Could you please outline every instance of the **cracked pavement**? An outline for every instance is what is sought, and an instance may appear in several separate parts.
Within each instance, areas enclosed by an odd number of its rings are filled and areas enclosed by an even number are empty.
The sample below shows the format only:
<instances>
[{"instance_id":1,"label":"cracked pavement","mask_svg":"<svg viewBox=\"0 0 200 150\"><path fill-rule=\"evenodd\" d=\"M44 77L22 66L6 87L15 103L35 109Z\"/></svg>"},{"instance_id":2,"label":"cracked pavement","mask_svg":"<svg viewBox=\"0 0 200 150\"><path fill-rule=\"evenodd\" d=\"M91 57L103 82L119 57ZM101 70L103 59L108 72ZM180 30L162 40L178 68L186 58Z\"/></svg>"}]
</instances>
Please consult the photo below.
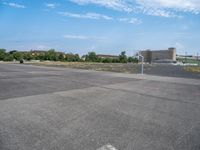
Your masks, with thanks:
<instances>
[{"instance_id":1,"label":"cracked pavement","mask_svg":"<svg viewBox=\"0 0 200 150\"><path fill-rule=\"evenodd\" d=\"M0 150L42 150L93 150L114 148L118 150L200 150L200 145L200 79L165 77L144 75L103 72L72 69L11 64L0 64Z\"/></svg>"}]
</instances>

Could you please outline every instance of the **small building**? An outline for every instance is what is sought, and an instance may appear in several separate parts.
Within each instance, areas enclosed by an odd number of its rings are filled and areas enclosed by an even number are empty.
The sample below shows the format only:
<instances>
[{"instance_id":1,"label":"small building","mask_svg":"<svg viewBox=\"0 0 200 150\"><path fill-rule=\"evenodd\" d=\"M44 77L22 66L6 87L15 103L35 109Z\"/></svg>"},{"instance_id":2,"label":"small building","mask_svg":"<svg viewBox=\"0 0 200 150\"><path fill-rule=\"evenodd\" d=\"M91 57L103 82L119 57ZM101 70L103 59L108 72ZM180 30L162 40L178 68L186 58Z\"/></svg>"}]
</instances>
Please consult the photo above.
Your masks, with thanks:
<instances>
[{"instance_id":1,"label":"small building","mask_svg":"<svg viewBox=\"0 0 200 150\"><path fill-rule=\"evenodd\" d=\"M108 55L102 54L98 54L97 57L100 58L108 58L115 59L119 58L119 56L113 55Z\"/></svg>"},{"instance_id":2,"label":"small building","mask_svg":"<svg viewBox=\"0 0 200 150\"><path fill-rule=\"evenodd\" d=\"M170 48L167 50L146 50L140 51L140 53L143 57L144 55L144 61L150 63L155 62L164 63L168 63L175 62L176 60L176 48Z\"/></svg>"},{"instance_id":3,"label":"small building","mask_svg":"<svg viewBox=\"0 0 200 150\"><path fill-rule=\"evenodd\" d=\"M31 55L36 56L40 55L44 55L47 51L41 50L31 50L30 53L31 51Z\"/></svg>"}]
</instances>

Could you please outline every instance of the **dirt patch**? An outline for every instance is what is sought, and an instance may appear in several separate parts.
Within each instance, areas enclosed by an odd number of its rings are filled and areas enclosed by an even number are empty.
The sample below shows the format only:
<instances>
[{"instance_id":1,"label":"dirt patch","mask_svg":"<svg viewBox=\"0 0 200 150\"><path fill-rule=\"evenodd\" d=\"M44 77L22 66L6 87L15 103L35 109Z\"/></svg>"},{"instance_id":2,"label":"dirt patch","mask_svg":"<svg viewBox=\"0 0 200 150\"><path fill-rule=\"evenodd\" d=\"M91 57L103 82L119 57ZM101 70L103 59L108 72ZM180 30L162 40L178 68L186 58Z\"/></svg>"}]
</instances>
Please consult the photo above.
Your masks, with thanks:
<instances>
[{"instance_id":1,"label":"dirt patch","mask_svg":"<svg viewBox=\"0 0 200 150\"><path fill-rule=\"evenodd\" d=\"M200 66L187 66L189 67L185 67L184 69L189 72L196 73L200 73Z\"/></svg>"},{"instance_id":2,"label":"dirt patch","mask_svg":"<svg viewBox=\"0 0 200 150\"><path fill-rule=\"evenodd\" d=\"M129 64L115 63L101 63L83 62L28 62L25 64L29 64L43 66L61 67L67 68L84 69L88 70L105 71L117 72L126 73L137 73L138 71L138 66L137 64L127 63Z\"/></svg>"}]
</instances>

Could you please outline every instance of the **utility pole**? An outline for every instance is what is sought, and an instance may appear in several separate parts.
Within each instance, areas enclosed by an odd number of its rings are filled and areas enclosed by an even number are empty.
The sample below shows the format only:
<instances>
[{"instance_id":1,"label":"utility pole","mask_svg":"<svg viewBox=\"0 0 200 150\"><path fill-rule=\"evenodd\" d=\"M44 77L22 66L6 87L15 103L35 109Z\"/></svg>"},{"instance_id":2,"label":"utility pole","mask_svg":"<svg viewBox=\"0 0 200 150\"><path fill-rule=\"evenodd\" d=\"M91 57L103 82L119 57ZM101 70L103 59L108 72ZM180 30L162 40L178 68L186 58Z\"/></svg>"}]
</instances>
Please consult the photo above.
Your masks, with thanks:
<instances>
[{"instance_id":1,"label":"utility pole","mask_svg":"<svg viewBox=\"0 0 200 150\"><path fill-rule=\"evenodd\" d=\"M198 66L200 66L199 55L197 52L197 62Z\"/></svg>"}]
</instances>

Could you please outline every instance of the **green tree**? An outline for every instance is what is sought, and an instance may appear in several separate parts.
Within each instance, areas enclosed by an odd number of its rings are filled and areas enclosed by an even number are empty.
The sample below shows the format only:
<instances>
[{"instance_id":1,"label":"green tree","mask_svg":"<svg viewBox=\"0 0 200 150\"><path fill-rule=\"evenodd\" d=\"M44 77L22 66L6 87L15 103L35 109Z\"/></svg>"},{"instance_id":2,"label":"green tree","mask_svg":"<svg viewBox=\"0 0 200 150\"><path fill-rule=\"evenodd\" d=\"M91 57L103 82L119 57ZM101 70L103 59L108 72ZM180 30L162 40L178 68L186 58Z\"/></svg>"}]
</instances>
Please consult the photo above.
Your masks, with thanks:
<instances>
[{"instance_id":1,"label":"green tree","mask_svg":"<svg viewBox=\"0 0 200 150\"><path fill-rule=\"evenodd\" d=\"M134 57L128 57L128 62L137 63L138 63L138 58Z\"/></svg>"},{"instance_id":2,"label":"green tree","mask_svg":"<svg viewBox=\"0 0 200 150\"><path fill-rule=\"evenodd\" d=\"M112 63L119 63L119 61L120 63L119 58L113 58L112 61Z\"/></svg>"},{"instance_id":3,"label":"green tree","mask_svg":"<svg viewBox=\"0 0 200 150\"><path fill-rule=\"evenodd\" d=\"M47 60L46 57L46 53L40 53L39 55L35 55L34 54L33 59L38 60Z\"/></svg>"},{"instance_id":4,"label":"green tree","mask_svg":"<svg viewBox=\"0 0 200 150\"><path fill-rule=\"evenodd\" d=\"M124 51L123 50L119 56L119 59L120 63L127 63L128 60L127 59L126 52Z\"/></svg>"},{"instance_id":5,"label":"green tree","mask_svg":"<svg viewBox=\"0 0 200 150\"><path fill-rule=\"evenodd\" d=\"M13 61L14 59L13 55L9 53L7 53L4 58L3 60L6 61Z\"/></svg>"},{"instance_id":6,"label":"green tree","mask_svg":"<svg viewBox=\"0 0 200 150\"><path fill-rule=\"evenodd\" d=\"M13 50L8 53L13 54L17 52L17 50Z\"/></svg>"},{"instance_id":7,"label":"green tree","mask_svg":"<svg viewBox=\"0 0 200 150\"><path fill-rule=\"evenodd\" d=\"M134 58L132 57L128 57L128 61L127 59L128 62L133 62L134 60Z\"/></svg>"},{"instance_id":8,"label":"green tree","mask_svg":"<svg viewBox=\"0 0 200 150\"><path fill-rule=\"evenodd\" d=\"M138 63L139 62L138 58L134 57L133 62L134 63Z\"/></svg>"},{"instance_id":9,"label":"green tree","mask_svg":"<svg viewBox=\"0 0 200 150\"><path fill-rule=\"evenodd\" d=\"M89 52L87 56L86 54L86 59L84 60L92 62L97 62L98 58L95 52Z\"/></svg>"},{"instance_id":10,"label":"green tree","mask_svg":"<svg viewBox=\"0 0 200 150\"><path fill-rule=\"evenodd\" d=\"M26 52L25 54L24 52L23 59L24 59L29 61L33 59L33 57L30 52Z\"/></svg>"},{"instance_id":11,"label":"green tree","mask_svg":"<svg viewBox=\"0 0 200 150\"><path fill-rule=\"evenodd\" d=\"M77 54L75 54L74 57L75 57L75 61L80 61L80 56Z\"/></svg>"},{"instance_id":12,"label":"green tree","mask_svg":"<svg viewBox=\"0 0 200 150\"><path fill-rule=\"evenodd\" d=\"M58 53L58 59L59 61L63 61L64 59L64 54L60 53L59 55Z\"/></svg>"},{"instance_id":13,"label":"green tree","mask_svg":"<svg viewBox=\"0 0 200 150\"><path fill-rule=\"evenodd\" d=\"M74 54L70 53L65 55L65 60L69 62L75 62L80 61L80 58L78 54Z\"/></svg>"},{"instance_id":14,"label":"green tree","mask_svg":"<svg viewBox=\"0 0 200 150\"><path fill-rule=\"evenodd\" d=\"M0 60L4 60L4 59L6 56L6 50L4 49L0 49Z\"/></svg>"},{"instance_id":15,"label":"green tree","mask_svg":"<svg viewBox=\"0 0 200 150\"><path fill-rule=\"evenodd\" d=\"M57 51L56 53L54 49L50 49L49 51L45 53L45 60L57 61L58 59L58 55Z\"/></svg>"},{"instance_id":16,"label":"green tree","mask_svg":"<svg viewBox=\"0 0 200 150\"><path fill-rule=\"evenodd\" d=\"M17 52L13 53L13 55L14 59L18 60L18 61L22 59L23 57L23 56L21 52Z\"/></svg>"}]
</instances>

